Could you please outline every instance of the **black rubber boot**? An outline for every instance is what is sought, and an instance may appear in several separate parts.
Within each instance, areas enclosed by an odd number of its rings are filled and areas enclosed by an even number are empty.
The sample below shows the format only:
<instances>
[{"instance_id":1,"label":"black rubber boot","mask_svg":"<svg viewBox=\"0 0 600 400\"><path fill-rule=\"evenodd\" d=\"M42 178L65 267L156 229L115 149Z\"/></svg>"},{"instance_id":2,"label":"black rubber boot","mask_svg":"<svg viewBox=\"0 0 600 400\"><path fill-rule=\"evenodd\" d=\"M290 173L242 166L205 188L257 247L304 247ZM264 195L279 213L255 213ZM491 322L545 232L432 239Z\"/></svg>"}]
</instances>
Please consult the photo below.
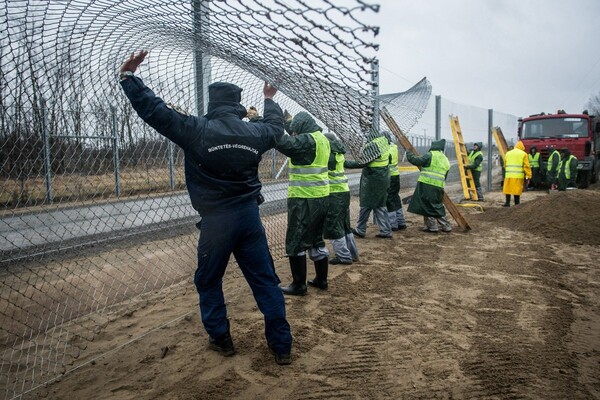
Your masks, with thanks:
<instances>
[{"instance_id":1,"label":"black rubber boot","mask_svg":"<svg viewBox=\"0 0 600 400\"><path fill-rule=\"evenodd\" d=\"M289 258L290 266L292 274L293 282L286 287L281 287L282 292L287 295L291 295L302 296L307 293L306 278L307 272L306 259L306 255L301 256L290 256Z\"/></svg>"},{"instance_id":2,"label":"black rubber boot","mask_svg":"<svg viewBox=\"0 0 600 400\"><path fill-rule=\"evenodd\" d=\"M519 205L520 203L520 196L518 195L514 195L514 201L515 205Z\"/></svg>"},{"instance_id":3,"label":"black rubber boot","mask_svg":"<svg viewBox=\"0 0 600 400\"><path fill-rule=\"evenodd\" d=\"M324 290L328 289L327 275L328 277L328 266L329 262L327 256L322 259L314 262L316 274L316 276L313 280L309 280L308 284L314 287Z\"/></svg>"}]
</instances>

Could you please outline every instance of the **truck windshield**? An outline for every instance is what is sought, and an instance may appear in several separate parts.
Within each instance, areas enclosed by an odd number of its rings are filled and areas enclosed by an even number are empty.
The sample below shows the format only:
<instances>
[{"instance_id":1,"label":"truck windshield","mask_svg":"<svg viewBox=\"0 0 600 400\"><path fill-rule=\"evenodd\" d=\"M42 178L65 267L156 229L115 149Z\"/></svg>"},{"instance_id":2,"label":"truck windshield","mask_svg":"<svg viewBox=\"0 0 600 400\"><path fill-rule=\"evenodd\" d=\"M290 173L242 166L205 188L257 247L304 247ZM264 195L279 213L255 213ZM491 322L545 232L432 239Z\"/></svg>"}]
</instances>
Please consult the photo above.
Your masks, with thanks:
<instances>
[{"instance_id":1,"label":"truck windshield","mask_svg":"<svg viewBox=\"0 0 600 400\"><path fill-rule=\"evenodd\" d=\"M588 121L583 118L570 118L553 118L528 121L523 122L522 139L541 138L569 138L588 137Z\"/></svg>"}]
</instances>

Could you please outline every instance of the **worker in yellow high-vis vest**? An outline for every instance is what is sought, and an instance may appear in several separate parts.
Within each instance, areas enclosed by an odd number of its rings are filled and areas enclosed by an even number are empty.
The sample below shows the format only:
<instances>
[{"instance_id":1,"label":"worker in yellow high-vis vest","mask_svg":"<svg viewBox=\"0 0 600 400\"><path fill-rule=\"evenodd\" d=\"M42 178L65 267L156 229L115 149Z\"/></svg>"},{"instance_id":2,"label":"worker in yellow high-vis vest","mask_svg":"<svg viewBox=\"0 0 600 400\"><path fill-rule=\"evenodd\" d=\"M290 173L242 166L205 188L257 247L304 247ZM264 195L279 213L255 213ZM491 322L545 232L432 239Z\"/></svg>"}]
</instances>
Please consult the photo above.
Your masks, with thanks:
<instances>
[{"instance_id":1,"label":"worker in yellow high-vis vest","mask_svg":"<svg viewBox=\"0 0 600 400\"><path fill-rule=\"evenodd\" d=\"M353 234L361 238L365 238L368 220L372 210L374 214L375 222L379 228L379 232L375 237L384 238L392 238L392 232L390 224L386 205L387 199L387 190L390 184L389 161L389 145L388 140L384 132L372 130L367 135L365 144L361 150L358 160L346 160L344 164L344 168L362 168L359 196L359 203L360 207L358 219Z\"/></svg>"},{"instance_id":2,"label":"worker in yellow high-vis vest","mask_svg":"<svg viewBox=\"0 0 600 400\"><path fill-rule=\"evenodd\" d=\"M514 148L506 153L504 159L505 176L504 177L503 192L505 195L505 199L504 207L509 207L510 205L511 195L514 196L514 204L516 205L520 204L520 197L524 187L525 179L531 179L531 170L527 153L525 152L525 148L522 142L518 141Z\"/></svg>"},{"instance_id":3,"label":"worker in yellow high-vis vest","mask_svg":"<svg viewBox=\"0 0 600 400\"><path fill-rule=\"evenodd\" d=\"M412 197L408 207L408 211L423 216L425 226L422 230L428 232L435 233L439 232L440 228L444 232L451 232L452 228L450 222L445 218L446 212L443 202L445 182L450 166L449 160L444 153L446 143L445 138L437 141L433 141L428 152L421 156L417 156L410 151L406 153L408 161L412 164L421 168L421 171Z\"/></svg>"},{"instance_id":4,"label":"worker in yellow high-vis vest","mask_svg":"<svg viewBox=\"0 0 600 400\"><path fill-rule=\"evenodd\" d=\"M532 172L532 176L528 186L526 190L533 190L538 188L541 182L541 176L540 172L541 162L541 155L537 150L537 146L532 146L529 150L528 158L530 166Z\"/></svg>"},{"instance_id":5,"label":"worker in yellow high-vis vest","mask_svg":"<svg viewBox=\"0 0 600 400\"><path fill-rule=\"evenodd\" d=\"M327 215L324 228L324 238L330 240L335 256L329 260L329 264L342 264L349 265L358 260L359 256L358 249L353 234L350 219L350 202L351 198L348 180L344 170L344 165L346 149L343 143L332 133L325 134L330 143L331 151L328 166L328 170L330 191Z\"/></svg>"},{"instance_id":6,"label":"worker in yellow high-vis vest","mask_svg":"<svg viewBox=\"0 0 600 400\"><path fill-rule=\"evenodd\" d=\"M285 135L279 139L276 148L280 152L289 157L289 180L287 206L288 210L288 220L286 236L286 254L289 259L293 282L280 290L286 295L305 295L307 291L306 281L307 269L307 254L314 263L317 278L307 281L310 285L324 290L328 288L328 261L329 253L323 238L324 225L328 206L328 197L330 193L328 174L328 164L330 153L330 144L313 118L307 112L300 112L285 126L292 135Z\"/></svg>"},{"instance_id":7,"label":"worker in yellow high-vis vest","mask_svg":"<svg viewBox=\"0 0 600 400\"><path fill-rule=\"evenodd\" d=\"M572 154L568 148L563 148L560 150L561 160L558 167L558 191L564 191L568 188L577 188L576 182L577 176L578 161L576 157Z\"/></svg>"},{"instance_id":8,"label":"worker in yellow high-vis vest","mask_svg":"<svg viewBox=\"0 0 600 400\"><path fill-rule=\"evenodd\" d=\"M469 163L464 168L471 170L473 178L473 182L475 186L478 199L478 201L484 201L483 189L481 185L480 178L483 167L483 156L482 151L483 145L483 142L474 143L473 148L468 155Z\"/></svg>"},{"instance_id":9,"label":"worker in yellow high-vis vest","mask_svg":"<svg viewBox=\"0 0 600 400\"><path fill-rule=\"evenodd\" d=\"M550 145L546 147L547 151L548 157L546 172L546 176L545 180L549 191L552 190L556 190L557 188L558 169L561 158L560 153L556 150L554 146Z\"/></svg>"},{"instance_id":10,"label":"worker in yellow high-vis vest","mask_svg":"<svg viewBox=\"0 0 600 400\"><path fill-rule=\"evenodd\" d=\"M388 213L388 216L392 231L405 230L407 227L403 211L401 198L400 197L400 176L398 167L399 161L399 154L395 136L388 132L385 132L388 138L389 148L389 156L390 184L387 190L387 198L386 205Z\"/></svg>"}]
</instances>

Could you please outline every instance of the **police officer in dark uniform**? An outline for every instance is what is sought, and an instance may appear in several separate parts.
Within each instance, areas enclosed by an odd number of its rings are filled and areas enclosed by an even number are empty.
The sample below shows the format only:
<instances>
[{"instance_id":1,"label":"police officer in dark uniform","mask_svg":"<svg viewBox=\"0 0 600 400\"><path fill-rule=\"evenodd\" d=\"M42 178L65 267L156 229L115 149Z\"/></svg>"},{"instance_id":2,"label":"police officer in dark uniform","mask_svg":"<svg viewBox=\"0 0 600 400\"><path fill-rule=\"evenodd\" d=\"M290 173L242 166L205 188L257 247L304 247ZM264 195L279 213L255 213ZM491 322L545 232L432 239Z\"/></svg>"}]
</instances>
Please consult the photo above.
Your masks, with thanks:
<instances>
[{"instance_id":1,"label":"police officer in dark uniform","mask_svg":"<svg viewBox=\"0 0 600 400\"><path fill-rule=\"evenodd\" d=\"M201 117L187 115L158 97L133 73L146 56L147 51L132 55L121 67L121 86L139 116L148 124L184 150L186 183L192 204L201 216L198 249L198 265L194 280L198 292L202 322L209 336L209 347L226 356L234 355L235 351L231 337L221 281L232 252L251 289L259 308L264 315L266 341L278 364L291 364L292 335L286 316L285 303L268 246L265 231L259 216L258 202L261 186L258 176L258 165L264 152L274 147L284 132L282 110L272 99L277 90L266 82L264 86L264 121L257 123L245 122L246 110L240 103L242 89L230 83L219 82L209 85L208 113Z\"/></svg>"}]
</instances>

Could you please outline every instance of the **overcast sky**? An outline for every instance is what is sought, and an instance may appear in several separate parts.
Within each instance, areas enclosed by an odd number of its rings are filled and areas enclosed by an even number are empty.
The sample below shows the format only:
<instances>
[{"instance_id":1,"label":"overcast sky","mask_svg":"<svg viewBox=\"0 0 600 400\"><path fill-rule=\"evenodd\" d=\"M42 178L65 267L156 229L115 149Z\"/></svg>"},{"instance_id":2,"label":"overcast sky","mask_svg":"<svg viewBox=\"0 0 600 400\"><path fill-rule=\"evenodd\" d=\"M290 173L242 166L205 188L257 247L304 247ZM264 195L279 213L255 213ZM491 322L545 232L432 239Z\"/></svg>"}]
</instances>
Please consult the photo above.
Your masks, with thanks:
<instances>
[{"instance_id":1,"label":"overcast sky","mask_svg":"<svg viewBox=\"0 0 600 400\"><path fill-rule=\"evenodd\" d=\"M460 103L520 116L542 112L554 112L560 108L570 112L581 112L591 96L600 94L600 0L380 0L381 9L372 22L382 28L376 40L381 46L379 52L381 93L392 93L406 90L426 75L432 84L434 95Z\"/></svg>"}]
</instances>

